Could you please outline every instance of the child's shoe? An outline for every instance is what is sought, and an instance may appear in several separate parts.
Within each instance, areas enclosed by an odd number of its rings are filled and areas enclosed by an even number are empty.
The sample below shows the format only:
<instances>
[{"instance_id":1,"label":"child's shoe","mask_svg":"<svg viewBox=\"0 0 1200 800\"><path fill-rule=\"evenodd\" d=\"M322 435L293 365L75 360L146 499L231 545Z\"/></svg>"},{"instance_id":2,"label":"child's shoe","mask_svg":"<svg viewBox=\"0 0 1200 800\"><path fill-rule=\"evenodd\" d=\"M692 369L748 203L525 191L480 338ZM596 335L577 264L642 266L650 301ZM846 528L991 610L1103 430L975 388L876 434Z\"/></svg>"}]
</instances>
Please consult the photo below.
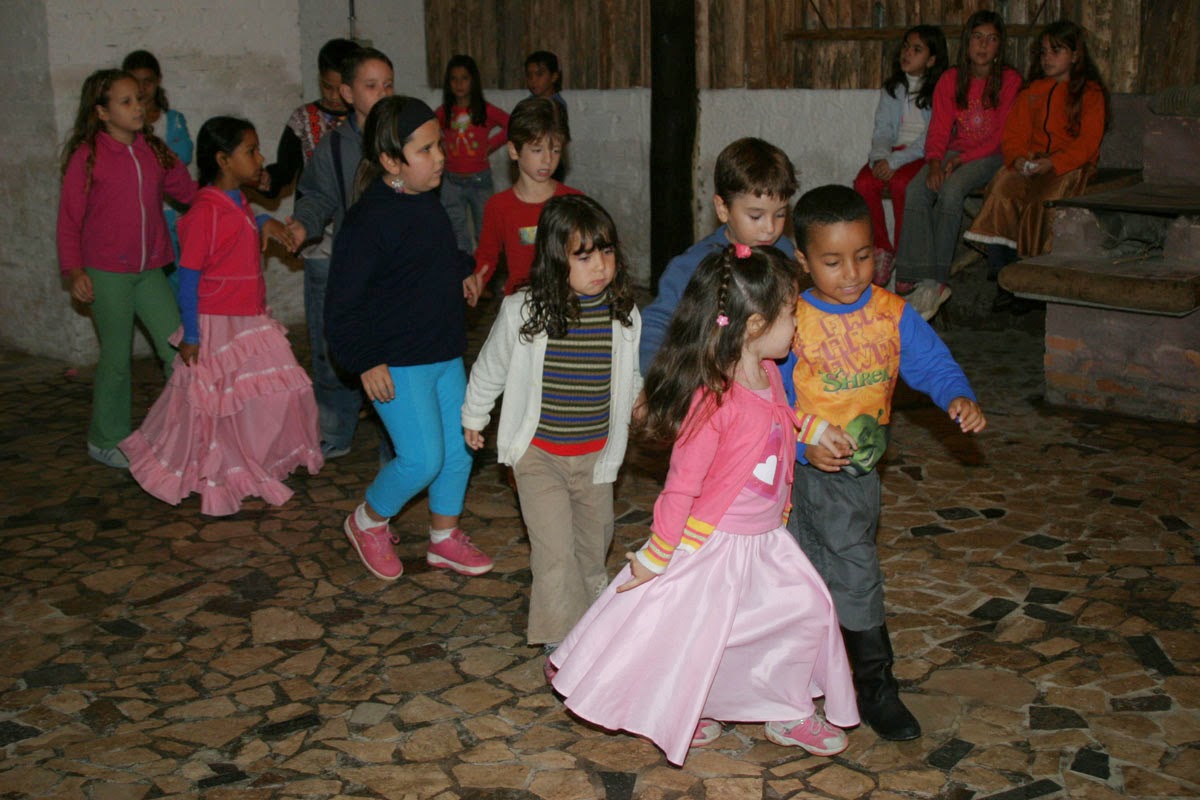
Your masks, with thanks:
<instances>
[{"instance_id":1,"label":"child's shoe","mask_svg":"<svg viewBox=\"0 0 1200 800\"><path fill-rule=\"evenodd\" d=\"M912 281L897 280L894 287L895 293L902 296L910 294L917 288L918 284Z\"/></svg>"},{"instance_id":2,"label":"child's shoe","mask_svg":"<svg viewBox=\"0 0 1200 800\"><path fill-rule=\"evenodd\" d=\"M707 745L719 738L723 732L723 726L719 721L709 718L701 718L698 723L693 735L691 743L691 747L699 747Z\"/></svg>"},{"instance_id":3,"label":"child's shoe","mask_svg":"<svg viewBox=\"0 0 1200 800\"><path fill-rule=\"evenodd\" d=\"M777 744L785 746L798 746L812 754L822 756L833 756L845 750L848 744L845 732L815 714L806 719L790 722L767 722L764 727L768 739Z\"/></svg>"},{"instance_id":4,"label":"child's shoe","mask_svg":"<svg viewBox=\"0 0 1200 800\"><path fill-rule=\"evenodd\" d=\"M874 253L875 268L873 280L874 284L881 287L886 287L890 281L894 267L894 255L883 248L875 248Z\"/></svg>"},{"instance_id":5,"label":"child's shoe","mask_svg":"<svg viewBox=\"0 0 1200 800\"><path fill-rule=\"evenodd\" d=\"M543 673L547 683L551 683L558 672L558 668L553 665L550 658L557 647L557 643L554 644L548 643L543 645L542 651L543 657Z\"/></svg>"},{"instance_id":6,"label":"child's shoe","mask_svg":"<svg viewBox=\"0 0 1200 800\"><path fill-rule=\"evenodd\" d=\"M110 448L101 448L89 442L88 445L88 455L94 460L106 466L118 469L128 469L130 465L129 460L120 449L116 447Z\"/></svg>"},{"instance_id":7,"label":"child's shoe","mask_svg":"<svg viewBox=\"0 0 1200 800\"><path fill-rule=\"evenodd\" d=\"M394 544L399 541L392 534L386 522L374 527L364 529L359 526L355 519L356 512L351 512L344 524L344 531L363 563L372 574L381 579L389 581L398 579L403 573L403 567L394 550Z\"/></svg>"},{"instance_id":8,"label":"child's shoe","mask_svg":"<svg viewBox=\"0 0 1200 800\"><path fill-rule=\"evenodd\" d=\"M427 563L433 568L448 568L461 574L472 576L481 575L491 570L494 565L493 561L480 550L472 544L468 536L456 528L448 539L437 543L431 543L427 552Z\"/></svg>"}]
</instances>

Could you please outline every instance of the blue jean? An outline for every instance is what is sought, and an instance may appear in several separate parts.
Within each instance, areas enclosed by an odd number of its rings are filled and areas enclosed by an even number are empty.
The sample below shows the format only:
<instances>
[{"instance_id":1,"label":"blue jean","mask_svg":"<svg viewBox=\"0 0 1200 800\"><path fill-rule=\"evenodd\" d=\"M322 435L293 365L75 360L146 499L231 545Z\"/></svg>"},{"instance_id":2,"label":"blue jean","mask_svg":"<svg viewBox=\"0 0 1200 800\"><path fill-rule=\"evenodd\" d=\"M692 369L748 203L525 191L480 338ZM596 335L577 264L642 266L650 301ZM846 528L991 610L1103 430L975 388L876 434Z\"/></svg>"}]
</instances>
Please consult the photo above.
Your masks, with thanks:
<instances>
[{"instance_id":1,"label":"blue jean","mask_svg":"<svg viewBox=\"0 0 1200 800\"><path fill-rule=\"evenodd\" d=\"M344 380L332 362L324 335L324 307L330 267L329 259L306 259L304 261L304 301L311 351L314 392L318 406L320 431L322 442L332 448L342 449L350 446L355 432L362 403L361 391L359 387Z\"/></svg>"},{"instance_id":2,"label":"blue jean","mask_svg":"<svg viewBox=\"0 0 1200 800\"><path fill-rule=\"evenodd\" d=\"M490 169L470 175L464 175L445 173L443 177L440 197L454 228L458 248L470 254L478 243L482 228L484 206L493 193L493 181Z\"/></svg>"},{"instance_id":3,"label":"blue jean","mask_svg":"<svg viewBox=\"0 0 1200 800\"><path fill-rule=\"evenodd\" d=\"M904 218L896 253L896 279L910 281L931 278L941 283L948 283L955 250L959 239L963 213L963 201L971 192L986 185L1003 163L1002 155L994 155L970 161L956 168L945 180L939 193L932 191L925 185L930 165L924 166L908 184L905 197Z\"/></svg>"},{"instance_id":4,"label":"blue jean","mask_svg":"<svg viewBox=\"0 0 1200 800\"><path fill-rule=\"evenodd\" d=\"M389 368L395 392L394 399L386 403L375 402L374 406L395 447L396 457L382 468L365 494L369 506L381 516L395 516L411 498L428 486L430 512L445 516L461 515L473 458L464 440L461 424L461 408L465 398L466 376L462 358L432 364Z\"/></svg>"}]
</instances>

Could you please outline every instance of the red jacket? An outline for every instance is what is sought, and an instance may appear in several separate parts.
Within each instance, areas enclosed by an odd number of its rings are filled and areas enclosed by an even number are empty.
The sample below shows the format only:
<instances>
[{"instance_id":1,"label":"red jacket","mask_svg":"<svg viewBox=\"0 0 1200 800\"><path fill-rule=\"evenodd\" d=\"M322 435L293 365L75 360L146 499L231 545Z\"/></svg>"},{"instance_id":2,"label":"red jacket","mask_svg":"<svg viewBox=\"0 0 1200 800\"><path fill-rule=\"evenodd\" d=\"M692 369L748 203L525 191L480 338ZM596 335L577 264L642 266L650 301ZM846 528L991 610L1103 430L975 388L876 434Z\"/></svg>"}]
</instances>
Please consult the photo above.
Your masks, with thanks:
<instances>
[{"instance_id":1,"label":"red jacket","mask_svg":"<svg viewBox=\"0 0 1200 800\"><path fill-rule=\"evenodd\" d=\"M224 191L207 185L198 194L191 208L178 222L181 249L180 266L201 272L198 309L200 314L235 316L251 316L265 313L266 286L261 266L260 238L257 223L243 195L239 206Z\"/></svg>"},{"instance_id":2,"label":"red jacket","mask_svg":"<svg viewBox=\"0 0 1200 800\"><path fill-rule=\"evenodd\" d=\"M89 186L86 171L90 148L84 143L72 154L62 183L57 228L57 245L61 272L87 267L113 272L132 273L165 266L174 260L174 253L162 210L164 193L183 204L191 203L198 187L178 158L170 169L163 169L154 152L139 133L130 145L121 144L103 131L96 138L94 162Z\"/></svg>"},{"instance_id":3,"label":"red jacket","mask_svg":"<svg viewBox=\"0 0 1200 800\"><path fill-rule=\"evenodd\" d=\"M1098 160L1105 124L1105 104L1102 89L1092 81L1084 86L1078 132L1074 134L1069 133L1066 108L1068 97L1068 85L1051 78L1043 78L1032 83L1019 94L1005 125L1001 146L1006 165L1012 167L1018 158L1030 158L1036 155L1048 154L1054 166L1055 174L1062 175Z\"/></svg>"}]
</instances>

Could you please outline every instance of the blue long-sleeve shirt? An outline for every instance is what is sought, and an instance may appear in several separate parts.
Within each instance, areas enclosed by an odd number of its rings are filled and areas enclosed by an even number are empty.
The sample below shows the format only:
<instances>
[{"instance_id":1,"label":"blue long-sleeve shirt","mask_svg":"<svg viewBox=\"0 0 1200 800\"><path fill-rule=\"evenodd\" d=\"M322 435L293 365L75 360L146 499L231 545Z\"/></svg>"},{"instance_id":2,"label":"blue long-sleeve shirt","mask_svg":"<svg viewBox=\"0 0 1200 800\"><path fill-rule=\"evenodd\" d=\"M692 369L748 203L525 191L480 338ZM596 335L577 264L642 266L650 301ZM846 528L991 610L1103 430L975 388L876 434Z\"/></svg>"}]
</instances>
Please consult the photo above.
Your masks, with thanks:
<instances>
[{"instance_id":1,"label":"blue long-sleeve shirt","mask_svg":"<svg viewBox=\"0 0 1200 800\"><path fill-rule=\"evenodd\" d=\"M671 320L687 286L703 258L713 252L731 244L726 225L721 225L713 233L698 241L684 252L671 260L661 276L655 300L642 311L642 335L639 347L640 372L645 375L665 339ZM795 248L788 236L781 236L774 246L789 257L794 257Z\"/></svg>"}]
</instances>

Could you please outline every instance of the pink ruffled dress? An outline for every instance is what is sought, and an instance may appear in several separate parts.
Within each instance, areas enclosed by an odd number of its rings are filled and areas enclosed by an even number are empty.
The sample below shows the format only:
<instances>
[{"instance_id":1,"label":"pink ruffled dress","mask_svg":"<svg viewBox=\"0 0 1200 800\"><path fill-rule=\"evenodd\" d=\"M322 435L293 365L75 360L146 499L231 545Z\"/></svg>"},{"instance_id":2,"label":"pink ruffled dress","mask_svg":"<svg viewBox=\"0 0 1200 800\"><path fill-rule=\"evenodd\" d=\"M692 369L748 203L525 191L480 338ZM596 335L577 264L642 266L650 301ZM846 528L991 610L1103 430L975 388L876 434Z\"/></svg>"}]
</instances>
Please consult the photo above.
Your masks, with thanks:
<instances>
[{"instance_id":1,"label":"pink ruffled dress","mask_svg":"<svg viewBox=\"0 0 1200 800\"><path fill-rule=\"evenodd\" d=\"M131 474L148 493L175 506L194 491L201 495L201 513L215 517L236 513L246 497L259 497L273 505L283 505L294 493L282 481L301 464L313 475L323 466L319 437L318 413L310 378L296 361L284 328L267 310L256 226L247 206L238 208L225 193L206 187L179 225L184 264L201 262L200 307L200 350L196 363L188 366L177 356L172 377L139 428L119 445L129 458ZM206 313L206 309L215 312L255 310L259 313ZM177 346L183 335L182 328L171 340Z\"/></svg>"},{"instance_id":2,"label":"pink ruffled dress","mask_svg":"<svg viewBox=\"0 0 1200 800\"><path fill-rule=\"evenodd\" d=\"M831 597L818 573L781 522L788 494L795 439L793 427L774 424L759 446L757 463L716 527L699 546L684 541L674 550L665 573L620 595L615 590L633 577L626 565L549 659L558 671L551 682L574 714L599 726L645 736L662 749L671 763L682 764L701 716L729 722L795 721L815 713L814 697L824 696L824 714L831 723L844 727L859 723L852 678ZM692 458L685 440L672 453L672 472L678 458ZM730 451L716 443L712 449L718 459ZM729 400L720 413L738 414Z\"/></svg>"}]
</instances>

